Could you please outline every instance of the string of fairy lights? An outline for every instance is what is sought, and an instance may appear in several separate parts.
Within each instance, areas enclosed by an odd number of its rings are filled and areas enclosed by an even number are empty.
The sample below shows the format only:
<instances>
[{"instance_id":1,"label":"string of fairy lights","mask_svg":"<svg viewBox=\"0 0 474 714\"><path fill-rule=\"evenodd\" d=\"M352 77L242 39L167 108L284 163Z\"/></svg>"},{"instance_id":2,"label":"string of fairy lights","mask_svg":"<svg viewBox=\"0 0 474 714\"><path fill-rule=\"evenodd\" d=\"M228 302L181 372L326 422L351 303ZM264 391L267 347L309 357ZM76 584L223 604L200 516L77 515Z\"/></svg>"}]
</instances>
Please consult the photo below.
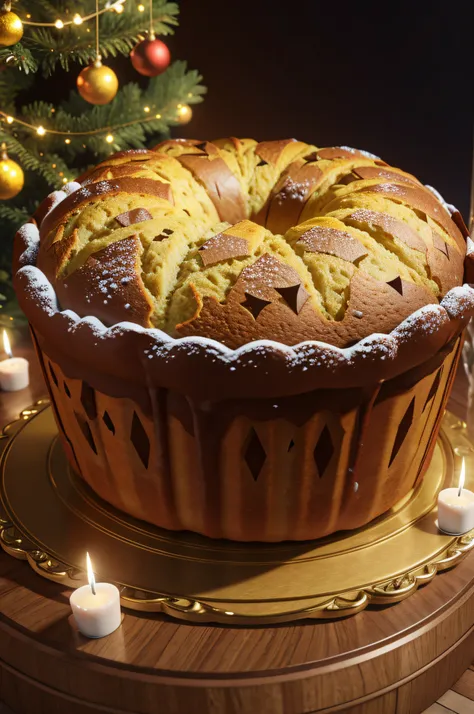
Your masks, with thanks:
<instances>
[{"instance_id":1,"label":"string of fairy lights","mask_svg":"<svg viewBox=\"0 0 474 714\"><path fill-rule=\"evenodd\" d=\"M104 135L104 140L108 143L113 143L115 138L112 132L131 126L138 123L142 124L161 119L163 118L163 114L158 113L151 116L130 121L103 128L86 131L73 132L69 130L65 131L50 129L46 129L41 125L36 125L19 118L7 114L0 109L0 116L10 125L16 123L35 132L39 137L43 137L48 134L65 137L64 142L70 145L72 137L82 137ZM179 122L181 117L183 123L185 123L183 119L187 119L188 109L188 105L179 103L175 107L175 119ZM152 109L148 106L143 106L144 113L149 114ZM171 110L171 107L166 107L162 110L165 115ZM187 97L191 98L193 96L190 92Z\"/></svg>"},{"instance_id":2,"label":"string of fairy lights","mask_svg":"<svg viewBox=\"0 0 474 714\"><path fill-rule=\"evenodd\" d=\"M28 13L24 19L11 12L11 2L7 0L2 5L0 0L0 45L11 46L20 41L23 35L23 26L55 28L59 31L68 26L78 26L90 21L95 20L95 59L81 71L77 79L77 88L80 95L89 103L100 105L109 103L115 96L118 90L119 82L115 72L109 67L102 64L102 58L99 52L99 17L108 12L122 13L128 0L108 0L102 8L96 0L95 11L83 16L76 12L70 19L64 16L48 22L38 22ZM156 113L153 106L144 105L143 111L146 116L141 116L129 121L90 130L72 131L65 129L57 129L19 117L0 109L0 121L14 129L16 125L30 131L40 139L50 135L54 137L62 137L66 146L76 139L99 136L108 144L113 145L116 141L116 135L122 129L136 125L140 125L161 120L181 124L187 124L192 118L191 106L183 102L160 107L160 113ZM131 63L138 72L148 77L152 77L162 73L169 66L170 56L167 46L155 36L153 22L153 0L148 0L149 18L149 29L146 37L135 46L130 55ZM7 156L5 143L1 145L0 168L0 200L11 198L21 190L24 178L21 168ZM144 13L147 7L140 3L137 7L137 12ZM60 172L63 184L70 180ZM193 94L189 92L187 98L191 99ZM53 106L50 114L57 112ZM11 58L7 58L6 63L15 56L12 54Z\"/></svg>"},{"instance_id":3,"label":"string of fairy lights","mask_svg":"<svg viewBox=\"0 0 474 714\"><path fill-rule=\"evenodd\" d=\"M114 2L107 2L104 8L98 11L82 16L76 12L71 20L58 18L53 22L37 22L31 20L31 14L27 14L25 19L22 20L23 25L38 27L54 27L57 29L62 29L67 26L74 25L78 26L103 14L110 11L114 11L119 14L124 11L124 6L127 0L117 0ZM138 12L144 12L146 8L142 5L138 5Z\"/></svg>"}]
</instances>

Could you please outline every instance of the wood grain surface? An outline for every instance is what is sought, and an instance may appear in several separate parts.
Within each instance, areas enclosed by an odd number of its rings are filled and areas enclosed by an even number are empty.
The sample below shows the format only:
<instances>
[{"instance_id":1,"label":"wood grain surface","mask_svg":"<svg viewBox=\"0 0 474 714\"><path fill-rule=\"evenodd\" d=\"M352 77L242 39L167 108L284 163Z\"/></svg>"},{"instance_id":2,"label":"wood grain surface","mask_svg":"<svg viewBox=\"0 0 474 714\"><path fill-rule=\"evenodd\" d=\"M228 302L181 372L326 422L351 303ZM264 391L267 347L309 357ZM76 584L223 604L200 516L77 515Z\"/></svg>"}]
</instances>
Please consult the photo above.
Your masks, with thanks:
<instances>
[{"instance_id":1,"label":"wood grain surface","mask_svg":"<svg viewBox=\"0 0 474 714\"><path fill-rule=\"evenodd\" d=\"M468 668L474 654L474 559L472 555L403 602L384 608L367 610L348 620L303 623L269 628L225 627L177 623L163 616L126 612L122 628L102 641L83 638L71 624L68 591L37 576L27 565L3 554L0 558L0 697L18 714L93 714L100 712L123 714L297 714L340 712L347 714L418 714L444 694L464 670L468 670L430 713L465 710L452 708L474 699L474 670ZM0 395L0 420L4 423L16 417L20 410L45 394L42 378L26 341L14 351L31 359L31 385L27 391ZM456 382L449 408L462 417L466 406L467 382L461 373Z\"/></svg>"}]
</instances>

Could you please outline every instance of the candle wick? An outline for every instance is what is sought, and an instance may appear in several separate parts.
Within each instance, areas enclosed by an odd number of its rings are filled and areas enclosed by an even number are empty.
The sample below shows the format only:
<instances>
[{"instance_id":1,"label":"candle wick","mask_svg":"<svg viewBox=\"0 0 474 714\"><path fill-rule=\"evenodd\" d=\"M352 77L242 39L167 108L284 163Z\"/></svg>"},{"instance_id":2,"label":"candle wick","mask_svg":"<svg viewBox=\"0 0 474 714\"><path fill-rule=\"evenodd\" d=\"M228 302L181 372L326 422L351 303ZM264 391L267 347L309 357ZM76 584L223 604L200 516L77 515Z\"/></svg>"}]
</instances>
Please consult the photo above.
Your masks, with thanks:
<instances>
[{"instance_id":1,"label":"candle wick","mask_svg":"<svg viewBox=\"0 0 474 714\"><path fill-rule=\"evenodd\" d=\"M458 497L461 497L462 493L462 484L460 484L458 491Z\"/></svg>"},{"instance_id":2,"label":"candle wick","mask_svg":"<svg viewBox=\"0 0 474 714\"><path fill-rule=\"evenodd\" d=\"M96 595L95 583L93 580L90 584L93 596L94 595Z\"/></svg>"}]
</instances>

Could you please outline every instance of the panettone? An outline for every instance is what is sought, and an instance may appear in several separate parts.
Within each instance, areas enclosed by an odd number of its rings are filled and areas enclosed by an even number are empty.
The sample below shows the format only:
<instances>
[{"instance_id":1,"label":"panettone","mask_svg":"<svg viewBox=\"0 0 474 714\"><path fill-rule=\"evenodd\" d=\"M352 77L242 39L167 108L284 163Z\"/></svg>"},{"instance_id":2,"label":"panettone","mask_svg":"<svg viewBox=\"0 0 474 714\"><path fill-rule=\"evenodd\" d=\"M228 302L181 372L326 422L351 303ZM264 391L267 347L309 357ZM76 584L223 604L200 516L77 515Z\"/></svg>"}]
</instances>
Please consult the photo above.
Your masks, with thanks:
<instances>
[{"instance_id":1,"label":"panettone","mask_svg":"<svg viewBox=\"0 0 474 714\"><path fill-rule=\"evenodd\" d=\"M123 320L161 329L174 337L193 335L208 336L233 348L256 339L273 339L291 345L307 340L320 340L343 347L375 332L389 332L414 311L441 298L453 287L462 283L466 245L461 230L438 198L414 177L362 152L339 148L321 149L296 141L255 142L232 139L215 142L167 141L152 151L116 154L80 179L83 186L51 210L42 222L38 265L52 281L62 307L71 309L81 316L94 315L110 326Z\"/></svg>"},{"instance_id":2,"label":"panettone","mask_svg":"<svg viewBox=\"0 0 474 714\"><path fill-rule=\"evenodd\" d=\"M169 529L188 529L211 537L269 541L315 538L366 524L415 490L429 464L461 350L463 329L474 312L474 290L462 283L472 252L465 261L467 231L459 213L414 177L367 153L345 147L318 148L293 140L258 142L231 138L210 142L179 140L164 142L153 150L118 153L44 201L31 221L19 231L15 245L15 283L19 300L29 319L63 444L72 466L102 499L131 515Z\"/></svg>"}]
</instances>

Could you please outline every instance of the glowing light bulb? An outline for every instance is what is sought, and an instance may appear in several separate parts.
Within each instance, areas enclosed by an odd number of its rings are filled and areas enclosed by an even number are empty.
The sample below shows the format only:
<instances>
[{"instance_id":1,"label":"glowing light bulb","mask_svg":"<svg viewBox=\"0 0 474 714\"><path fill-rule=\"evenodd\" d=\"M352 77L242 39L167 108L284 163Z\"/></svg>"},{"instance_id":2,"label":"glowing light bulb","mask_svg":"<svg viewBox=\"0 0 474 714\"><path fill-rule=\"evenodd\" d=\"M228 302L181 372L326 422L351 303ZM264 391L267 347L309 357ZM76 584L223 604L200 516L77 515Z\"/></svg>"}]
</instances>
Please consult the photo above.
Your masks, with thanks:
<instances>
[{"instance_id":1,"label":"glowing light bulb","mask_svg":"<svg viewBox=\"0 0 474 714\"><path fill-rule=\"evenodd\" d=\"M64 24L62 20L58 19L55 23L55 27L58 29L62 29L64 26Z\"/></svg>"},{"instance_id":2,"label":"glowing light bulb","mask_svg":"<svg viewBox=\"0 0 474 714\"><path fill-rule=\"evenodd\" d=\"M145 106L144 108L144 112L147 113L151 112L150 111L150 107L149 106Z\"/></svg>"},{"instance_id":3,"label":"glowing light bulb","mask_svg":"<svg viewBox=\"0 0 474 714\"><path fill-rule=\"evenodd\" d=\"M46 133L46 131L43 126L39 126L36 131L39 136L44 136Z\"/></svg>"},{"instance_id":4,"label":"glowing light bulb","mask_svg":"<svg viewBox=\"0 0 474 714\"><path fill-rule=\"evenodd\" d=\"M124 8L121 2L117 2L113 7L113 8L117 14L121 14L124 10Z\"/></svg>"},{"instance_id":5,"label":"glowing light bulb","mask_svg":"<svg viewBox=\"0 0 474 714\"><path fill-rule=\"evenodd\" d=\"M159 119L163 118L161 116L161 114L156 114L156 117L154 118Z\"/></svg>"},{"instance_id":6,"label":"glowing light bulb","mask_svg":"<svg viewBox=\"0 0 474 714\"><path fill-rule=\"evenodd\" d=\"M65 185L68 181L68 180L65 176L62 180Z\"/></svg>"},{"instance_id":7,"label":"glowing light bulb","mask_svg":"<svg viewBox=\"0 0 474 714\"><path fill-rule=\"evenodd\" d=\"M138 9L139 12L144 12L145 10L145 6L141 4L139 4L137 9Z\"/></svg>"},{"instance_id":8,"label":"glowing light bulb","mask_svg":"<svg viewBox=\"0 0 474 714\"><path fill-rule=\"evenodd\" d=\"M71 142L71 140L69 139L65 139L65 144L70 144Z\"/></svg>"},{"instance_id":9,"label":"glowing light bulb","mask_svg":"<svg viewBox=\"0 0 474 714\"><path fill-rule=\"evenodd\" d=\"M105 138L106 142L110 144L111 143L114 141L114 138L112 134L108 134Z\"/></svg>"},{"instance_id":10,"label":"glowing light bulb","mask_svg":"<svg viewBox=\"0 0 474 714\"><path fill-rule=\"evenodd\" d=\"M77 13L76 13L73 18L73 23L76 25L81 25L83 22L83 20L81 16Z\"/></svg>"},{"instance_id":11,"label":"glowing light bulb","mask_svg":"<svg viewBox=\"0 0 474 714\"><path fill-rule=\"evenodd\" d=\"M15 119L11 116L7 116L6 120L8 124L12 124L14 120Z\"/></svg>"}]
</instances>

